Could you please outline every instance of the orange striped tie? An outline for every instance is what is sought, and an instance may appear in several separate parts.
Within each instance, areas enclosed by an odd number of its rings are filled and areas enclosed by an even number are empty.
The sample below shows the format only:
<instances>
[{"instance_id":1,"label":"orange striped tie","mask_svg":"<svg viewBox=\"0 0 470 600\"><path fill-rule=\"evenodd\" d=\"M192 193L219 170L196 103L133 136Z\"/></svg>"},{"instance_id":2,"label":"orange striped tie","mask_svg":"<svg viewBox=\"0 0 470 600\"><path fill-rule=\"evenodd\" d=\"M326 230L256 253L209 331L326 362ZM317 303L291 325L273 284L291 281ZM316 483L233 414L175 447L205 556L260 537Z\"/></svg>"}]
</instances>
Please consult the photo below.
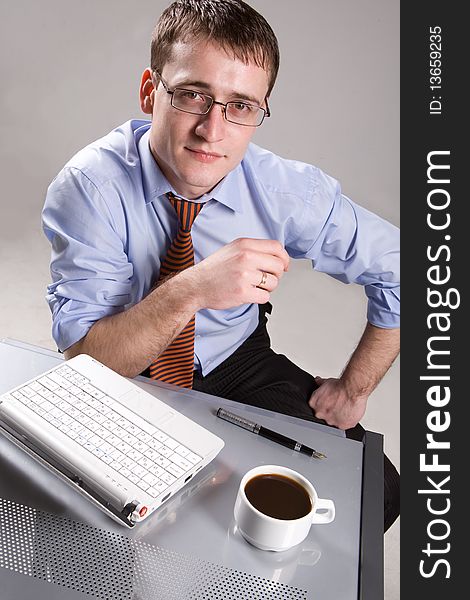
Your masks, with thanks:
<instances>
[{"instance_id":1,"label":"orange striped tie","mask_svg":"<svg viewBox=\"0 0 470 600\"><path fill-rule=\"evenodd\" d=\"M194 357L195 317L194 315L181 332L166 349L150 366L150 377L158 380L188 388L192 388L193 382ZM194 252L191 234L191 227L196 217L204 205L203 203L196 203L181 199L168 192L167 197L177 212L179 224L177 235L170 246L168 252L161 265L160 274L157 285L170 275L194 265Z\"/></svg>"}]
</instances>

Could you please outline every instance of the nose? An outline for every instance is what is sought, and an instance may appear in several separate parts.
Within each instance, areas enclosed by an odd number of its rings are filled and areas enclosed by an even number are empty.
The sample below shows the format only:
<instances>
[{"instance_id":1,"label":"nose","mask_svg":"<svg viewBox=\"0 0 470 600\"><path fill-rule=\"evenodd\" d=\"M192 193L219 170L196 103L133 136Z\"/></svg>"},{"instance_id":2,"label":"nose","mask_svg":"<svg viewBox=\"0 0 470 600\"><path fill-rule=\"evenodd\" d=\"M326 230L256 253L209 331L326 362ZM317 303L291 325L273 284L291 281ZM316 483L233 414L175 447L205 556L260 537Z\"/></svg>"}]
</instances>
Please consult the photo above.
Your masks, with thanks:
<instances>
[{"instance_id":1,"label":"nose","mask_svg":"<svg viewBox=\"0 0 470 600\"><path fill-rule=\"evenodd\" d=\"M195 129L195 133L204 139L208 142L216 142L222 140L224 136L225 128L227 122L224 116L224 107L215 103L214 103L209 111L206 115L201 115L199 122Z\"/></svg>"}]
</instances>

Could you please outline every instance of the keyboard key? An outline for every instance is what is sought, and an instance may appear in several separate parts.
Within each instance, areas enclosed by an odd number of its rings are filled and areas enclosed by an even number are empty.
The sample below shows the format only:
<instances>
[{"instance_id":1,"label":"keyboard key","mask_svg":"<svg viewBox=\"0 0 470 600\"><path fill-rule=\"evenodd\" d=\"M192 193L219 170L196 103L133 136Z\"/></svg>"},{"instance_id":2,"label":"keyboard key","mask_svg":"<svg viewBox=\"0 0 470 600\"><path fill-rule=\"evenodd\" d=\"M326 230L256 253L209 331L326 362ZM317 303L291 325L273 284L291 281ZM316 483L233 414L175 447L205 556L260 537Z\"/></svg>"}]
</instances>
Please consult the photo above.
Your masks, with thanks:
<instances>
[{"instance_id":1,"label":"keyboard key","mask_svg":"<svg viewBox=\"0 0 470 600\"><path fill-rule=\"evenodd\" d=\"M99 400L105 397L105 394L90 384L87 384L83 386L83 390L93 397Z\"/></svg>"},{"instance_id":2,"label":"keyboard key","mask_svg":"<svg viewBox=\"0 0 470 600\"><path fill-rule=\"evenodd\" d=\"M21 388L21 392L25 397L30 398L35 395L35 391L28 386L25 386Z\"/></svg>"},{"instance_id":3,"label":"keyboard key","mask_svg":"<svg viewBox=\"0 0 470 600\"><path fill-rule=\"evenodd\" d=\"M119 469L119 471L123 477L128 478L130 474L131 476L131 471L129 471L126 467L122 466L122 463L120 463L121 465Z\"/></svg>"},{"instance_id":4,"label":"keyboard key","mask_svg":"<svg viewBox=\"0 0 470 600\"><path fill-rule=\"evenodd\" d=\"M70 387L70 385L69 381L56 371L51 371L47 376L50 380L54 381L59 386L66 389Z\"/></svg>"},{"instance_id":5,"label":"keyboard key","mask_svg":"<svg viewBox=\"0 0 470 600\"><path fill-rule=\"evenodd\" d=\"M142 431L137 434L137 438L141 441L148 444L152 439L152 436L148 433L144 431Z\"/></svg>"},{"instance_id":6,"label":"keyboard key","mask_svg":"<svg viewBox=\"0 0 470 600\"><path fill-rule=\"evenodd\" d=\"M190 451L185 447L183 445L179 445L175 450L175 452L179 454L180 456L185 457L189 454Z\"/></svg>"},{"instance_id":7,"label":"keyboard key","mask_svg":"<svg viewBox=\"0 0 470 600\"><path fill-rule=\"evenodd\" d=\"M112 421L116 424L116 428L118 426L117 423L117 421L121 418L120 414L114 411L110 411L107 416L108 416L108 419Z\"/></svg>"},{"instance_id":8,"label":"keyboard key","mask_svg":"<svg viewBox=\"0 0 470 600\"><path fill-rule=\"evenodd\" d=\"M147 473L146 469L138 465L134 465L133 472L134 473L140 478L143 478Z\"/></svg>"},{"instance_id":9,"label":"keyboard key","mask_svg":"<svg viewBox=\"0 0 470 600\"><path fill-rule=\"evenodd\" d=\"M162 442L158 441L155 439L151 439L148 443L149 447L155 450L158 450L163 445Z\"/></svg>"},{"instance_id":10,"label":"keyboard key","mask_svg":"<svg viewBox=\"0 0 470 600\"><path fill-rule=\"evenodd\" d=\"M151 448L148 448L145 453L145 457L146 455L150 460L154 462L159 455L159 453L155 450Z\"/></svg>"},{"instance_id":11,"label":"keyboard key","mask_svg":"<svg viewBox=\"0 0 470 600\"><path fill-rule=\"evenodd\" d=\"M134 461L127 456L123 457L120 462L128 469L132 469L135 465Z\"/></svg>"},{"instance_id":12,"label":"keyboard key","mask_svg":"<svg viewBox=\"0 0 470 600\"><path fill-rule=\"evenodd\" d=\"M161 480L169 485L170 485L176 481L176 477L167 472L166 472L161 475Z\"/></svg>"},{"instance_id":13,"label":"keyboard key","mask_svg":"<svg viewBox=\"0 0 470 600\"><path fill-rule=\"evenodd\" d=\"M39 383L43 385L47 390L53 391L57 389L59 387L58 384L53 381L53 380L46 376L39 378Z\"/></svg>"},{"instance_id":14,"label":"keyboard key","mask_svg":"<svg viewBox=\"0 0 470 600\"><path fill-rule=\"evenodd\" d=\"M149 468L149 470L150 472L158 477L160 477L165 471L162 467L155 464ZM169 470L172 465L169 465L168 467L168 471Z\"/></svg>"},{"instance_id":15,"label":"keyboard key","mask_svg":"<svg viewBox=\"0 0 470 600\"><path fill-rule=\"evenodd\" d=\"M159 456L155 461L155 463L165 469L166 469L170 462L169 460L162 456Z\"/></svg>"},{"instance_id":16,"label":"keyboard key","mask_svg":"<svg viewBox=\"0 0 470 600\"><path fill-rule=\"evenodd\" d=\"M132 445L135 441L135 437L129 433L127 433L120 439L130 445Z\"/></svg>"},{"instance_id":17,"label":"keyboard key","mask_svg":"<svg viewBox=\"0 0 470 600\"><path fill-rule=\"evenodd\" d=\"M165 446L166 446L171 449L174 450L179 446L179 442L169 437L165 440Z\"/></svg>"},{"instance_id":18,"label":"keyboard key","mask_svg":"<svg viewBox=\"0 0 470 600\"><path fill-rule=\"evenodd\" d=\"M128 452L127 456L135 462L138 462L139 459L142 458L142 454L136 450L134 449L133 449L129 452Z\"/></svg>"},{"instance_id":19,"label":"keyboard key","mask_svg":"<svg viewBox=\"0 0 470 600\"><path fill-rule=\"evenodd\" d=\"M178 478L182 476L185 472L182 468L178 466L173 463L172 463L167 467L167 471L174 475L174 476Z\"/></svg>"},{"instance_id":20,"label":"keyboard key","mask_svg":"<svg viewBox=\"0 0 470 600\"><path fill-rule=\"evenodd\" d=\"M98 436L98 433L97 433L100 429L100 425L94 421L92 421L88 424L88 428L92 431L96 433Z\"/></svg>"},{"instance_id":21,"label":"keyboard key","mask_svg":"<svg viewBox=\"0 0 470 600\"><path fill-rule=\"evenodd\" d=\"M60 420L63 424L68 426L68 425L72 423L73 421L72 417L64 413L60 418ZM39 410L43 410L39 407L38 406ZM70 427L66 428L69 429L69 428Z\"/></svg>"},{"instance_id":22,"label":"keyboard key","mask_svg":"<svg viewBox=\"0 0 470 600\"><path fill-rule=\"evenodd\" d=\"M159 480L153 487L160 493L161 493L167 489L168 485L161 480Z\"/></svg>"},{"instance_id":23,"label":"keyboard key","mask_svg":"<svg viewBox=\"0 0 470 600\"><path fill-rule=\"evenodd\" d=\"M159 494L160 492L156 489L152 487L151 487L146 491L152 498L156 498Z\"/></svg>"},{"instance_id":24,"label":"keyboard key","mask_svg":"<svg viewBox=\"0 0 470 600\"><path fill-rule=\"evenodd\" d=\"M38 390L38 394L40 395L44 398L49 400L52 397L54 397L54 393L45 388L40 389L42 390Z\"/></svg>"},{"instance_id":25,"label":"keyboard key","mask_svg":"<svg viewBox=\"0 0 470 600\"><path fill-rule=\"evenodd\" d=\"M126 431L126 430L121 427L117 427L114 431L113 433L122 441L124 441L124 438L128 435Z\"/></svg>"},{"instance_id":26,"label":"keyboard key","mask_svg":"<svg viewBox=\"0 0 470 600\"><path fill-rule=\"evenodd\" d=\"M135 449L136 449L142 453L145 453L146 450L148 450L149 446L140 440L133 444Z\"/></svg>"},{"instance_id":27,"label":"keyboard key","mask_svg":"<svg viewBox=\"0 0 470 600\"><path fill-rule=\"evenodd\" d=\"M174 453L170 458L170 460L185 471L187 471L192 468L193 465L183 457L176 453Z\"/></svg>"},{"instance_id":28,"label":"keyboard key","mask_svg":"<svg viewBox=\"0 0 470 600\"><path fill-rule=\"evenodd\" d=\"M69 403L63 400L61 400L55 405L62 410L67 411L69 407Z\"/></svg>"},{"instance_id":29,"label":"keyboard key","mask_svg":"<svg viewBox=\"0 0 470 600\"><path fill-rule=\"evenodd\" d=\"M128 421L125 427L124 427L128 433L132 435L135 437L137 433L139 431L138 427L134 424Z\"/></svg>"},{"instance_id":30,"label":"keyboard key","mask_svg":"<svg viewBox=\"0 0 470 600\"><path fill-rule=\"evenodd\" d=\"M141 480L136 484L144 491L146 491L150 486L145 481Z\"/></svg>"},{"instance_id":31,"label":"keyboard key","mask_svg":"<svg viewBox=\"0 0 470 600\"><path fill-rule=\"evenodd\" d=\"M152 486L158 482L158 477L149 473L147 473L143 478L143 480L149 484L149 486Z\"/></svg>"},{"instance_id":32,"label":"keyboard key","mask_svg":"<svg viewBox=\"0 0 470 600\"><path fill-rule=\"evenodd\" d=\"M155 433L154 438L159 441L161 442L165 442L168 438L168 436L163 433L164 432L159 431Z\"/></svg>"},{"instance_id":33,"label":"keyboard key","mask_svg":"<svg viewBox=\"0 0 470 600\"><path fill-rule=\"evenodd\" d=\"M203 459L194 453L190 452L189 453L185 458L194 465L198 463Z\"/></svg>"},{"instance_id":34,"label":"keyboard key","mask_svg":"<svg viewBox=\"0 0 470 600\"><path fill-rule=\"evenodd\" d=\"M130 451L132 450L132 447L128 444L124 442L121 442L116 445L116 448L125 455Z\"/></svg>"},{"instance_id":35,"label":"keyboard key","mask_svg":"<svg viewBox=\"0 0 470 600\"><path fill-rule=\"evenodd\" d=\"M139 465L143 466L147 471L151 465L152 466L154 464L150 459L145 456L141 456L143 457L141 458L137 461Z\"/></svg>"},{"instance_id":36,"label":"keyboard key","mask_svg":"<svg viewBox=\"0 0 470 600\"><path fill-rule=\"evenodd\" d=\"M101 401L104 405L108 407L112 405L115 401L111 398L105 395L101 398Z\"/></svg>"},{"instance_id":37,"label":"keyboard key","mask_svg":"<svg viewBox=\"0 0 470 600\"><path fill-rule=\"evenodd\" d=\"M173 450L169 448L166 446L162 446L158 451L158 453L167 458L171 456L173 454Z\"/></svg>"}]
</instances>

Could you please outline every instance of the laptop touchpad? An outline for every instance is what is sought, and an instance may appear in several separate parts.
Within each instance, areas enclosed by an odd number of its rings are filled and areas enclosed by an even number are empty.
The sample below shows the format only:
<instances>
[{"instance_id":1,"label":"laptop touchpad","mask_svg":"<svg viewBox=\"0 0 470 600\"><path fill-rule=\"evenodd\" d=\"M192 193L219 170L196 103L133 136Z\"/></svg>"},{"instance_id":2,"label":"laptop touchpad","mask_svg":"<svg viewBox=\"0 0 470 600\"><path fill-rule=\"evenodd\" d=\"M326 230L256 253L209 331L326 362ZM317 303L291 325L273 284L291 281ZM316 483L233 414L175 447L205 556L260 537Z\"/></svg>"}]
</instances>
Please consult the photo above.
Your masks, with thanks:
<instances>
[{"instance_id":1,"label":"laptop touchpad","mask_svg":"<svg viewBox=\"0 0 470 600\"><path fill-rule=\"evenodd\" d=\"M137 390L131 390L120 397L119 400L125 406L141 415L144 418L156 425L160 425L163 421L167 422L168 418L174 417L174 413L169 406L155 398L145 393L141 393Z\"/></svg>"}]
</instances>

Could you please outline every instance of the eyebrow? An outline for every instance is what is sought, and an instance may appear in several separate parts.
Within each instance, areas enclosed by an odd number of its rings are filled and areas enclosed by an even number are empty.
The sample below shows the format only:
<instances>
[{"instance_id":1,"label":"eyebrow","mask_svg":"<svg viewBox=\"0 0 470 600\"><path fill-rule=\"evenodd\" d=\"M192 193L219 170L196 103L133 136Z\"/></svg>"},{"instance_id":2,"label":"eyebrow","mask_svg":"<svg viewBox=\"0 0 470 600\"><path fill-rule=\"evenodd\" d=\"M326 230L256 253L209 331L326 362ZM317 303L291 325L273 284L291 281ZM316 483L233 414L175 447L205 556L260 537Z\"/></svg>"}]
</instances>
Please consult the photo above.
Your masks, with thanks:
<instances>
[{"instance_id":1,"label":"eyebrow","mask_svg":"<svg viewBox=\"0 0 470 600\"><path fill-rule=\"evenodd\" d=\"M179 88L189 86L197 88L201 88L207 91L212 94L211 87L209 84L203 81L195 80L184 80L174 85L174 88L178 87ZM258 99L251 95L244 93L232 90L228 95L228 96L251 102L259 106L263 103L258 100Z\"/></svg>"}]
</instances>

